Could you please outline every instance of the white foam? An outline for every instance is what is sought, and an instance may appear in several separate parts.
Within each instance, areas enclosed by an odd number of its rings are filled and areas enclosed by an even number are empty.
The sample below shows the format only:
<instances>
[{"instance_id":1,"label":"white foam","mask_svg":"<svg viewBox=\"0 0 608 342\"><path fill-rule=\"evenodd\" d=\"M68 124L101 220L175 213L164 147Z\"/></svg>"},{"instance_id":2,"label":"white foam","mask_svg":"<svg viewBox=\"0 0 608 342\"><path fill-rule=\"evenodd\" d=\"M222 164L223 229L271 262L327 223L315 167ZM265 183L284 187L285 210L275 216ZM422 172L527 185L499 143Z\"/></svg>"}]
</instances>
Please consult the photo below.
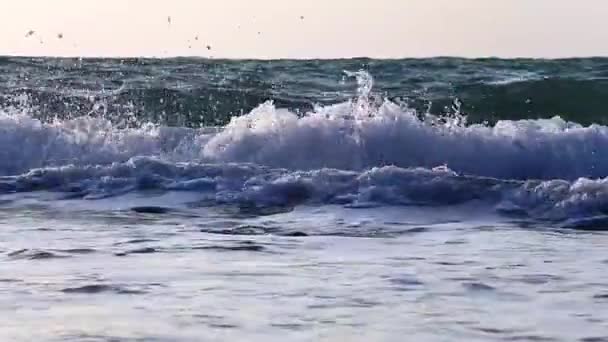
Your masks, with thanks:
<instances>
[{"instance_id":1,"label":"white foam","mask_svg":"<svg viewBox=\"0 0 608 342\"><path fill-rule=\"evenodd\" d=\"M104 165L116 162L122 162L136 156L154 156L171 160L184 160L196 158L200 149L192 149L191 141L205 141L206 133L184 128L175 128L146 125L136 129L115 129L109 121L97 118L83 117L73 120L44 123L25 114L0 112L0 175L20 174L34 168L69 165Z\"/></svg>"},{"instance_id":2,"label":"white foam","mask_svg":"<svg viewBox=\"0 0 608 342\"><path fill-rule=\"evenodd\" d=\"M27 192L38 190L56 191L61 198L76 200L101 200L140 191L154 189L155 193L170 192L185 192L193 194L213 205L236 205L254 208L295 206L301 204L324 204L344 205L357 208L381 205L442 206L477 203L484 207L495 207L498 213L527 217L540 220L559 221L605 216L608 212L608 178L594 180L582 178L575 181L556 180L540 181L512 181L479 177L461 176L446 168L427 169L421 168L405 169L393 166L381 167L359 172L330 169L322 169L310 171L292 171L285 169L274 169L252 164L212 164L167 162L155 158L137 157L124 162L103 166L67 166L33 170L21 176L0 177L0 193ZM193 198L189 194L183 198Z\"/></svg>"},{"instance_id":3,"label":"white foam","mask_svg":"<svg viewBox=\"0 0 608 342\"><path fill-rule=\"evenodd\" d=\"M264 104L247 115L233 119L224 131L214 137L204 146L203 154L207 159L222 162L250 162L277 167L307 170L325 167L344 169L361 169L384 165L394 165L402 167L433 167L445 165L458 172L484 176L524 179L533 178L559 178L572 179L583 176L599 177L608 175L608 150L602 147L608 145L608 127L595 125L587 128L558 118L540 120L500 121L495 126L431 124L427 121L421 121L413 111L405 110L393 103L386 101L376 108L361 112L361 103L355 102L321 108L301 118L286 110L278 109L269 103Z\"/></svg>"},{"instance_id":4,"label":"white foam","mask_svg":"<svg viewBox=\"0 0 608 342\"><path fill-rule=\"evenodd\" d=\"M572 182L562 180L538 181L529 181L509 191L505 191L501 196L503 201L498 206L511 205L524 211L532 217L553 220L562 220L570 218L585 217L604 215L608 214L608 178L593 180L584 177Z\"/></svg>"},{"instance_id":5,"label":"white foam","mask_svg":"<svg viewBox=\"0 0 608 342\"><path fill-rule=\"evenodd\" d=\"M580 177L597 178L608 176L608 127L597 125L586 127L557 118L539 120L501 121L493 126L469 125L458 115L448 119L428 116L423 120L417 112L388 101L378 101L370 97L371 76L358 72L360 83L359 97L352 101L318 108L302 117L266 102L244 116L234 118L221 132L214 134L201 130L144 125L137 129L116 129L108 121L88 117L51 123L43 123L26 114L0 113L0 175L19 174L34 168L67 165L105 165L139 156L150 156L173 162L196 161L211 163L251 163L277 168L296 170L315 170L325 168L360 171L380 166L392 165L404 168L418 167L431 168L446 165L457 173L508 179L576 179Z\"/></svg>"}]
</instances>

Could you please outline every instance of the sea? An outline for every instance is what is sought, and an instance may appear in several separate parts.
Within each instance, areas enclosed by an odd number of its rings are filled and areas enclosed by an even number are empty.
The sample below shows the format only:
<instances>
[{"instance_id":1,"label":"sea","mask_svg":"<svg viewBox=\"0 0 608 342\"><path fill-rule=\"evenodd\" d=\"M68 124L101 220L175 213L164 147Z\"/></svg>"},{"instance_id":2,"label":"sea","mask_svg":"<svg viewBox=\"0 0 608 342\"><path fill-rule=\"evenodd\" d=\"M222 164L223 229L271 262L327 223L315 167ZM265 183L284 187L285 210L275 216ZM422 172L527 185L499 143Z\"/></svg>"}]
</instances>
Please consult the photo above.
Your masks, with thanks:
<instances>
[{"instance_id":1,"label":"sea","mask_svg":"<svg viewBox=\"0 0 608 342\"><path fill-rule=\"evenodd\" d=\"M567 341L608 342L608 58L550 60L441 58L386 60L362 59L332 60L104 59L0 57L0 341Z\"/></svg>"}]
</instances>

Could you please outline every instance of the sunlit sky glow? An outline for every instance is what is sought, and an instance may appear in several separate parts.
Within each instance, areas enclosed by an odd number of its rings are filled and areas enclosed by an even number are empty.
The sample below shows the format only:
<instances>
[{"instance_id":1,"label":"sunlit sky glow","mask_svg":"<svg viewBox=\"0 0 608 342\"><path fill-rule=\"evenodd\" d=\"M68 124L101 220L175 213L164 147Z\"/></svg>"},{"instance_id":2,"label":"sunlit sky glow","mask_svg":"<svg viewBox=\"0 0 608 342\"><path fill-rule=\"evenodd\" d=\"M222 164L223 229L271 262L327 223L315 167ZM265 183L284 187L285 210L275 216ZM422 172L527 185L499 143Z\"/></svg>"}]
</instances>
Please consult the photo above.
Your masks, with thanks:
<instances>
[{"instance_id":1,"label":"sunlit sky glow","mask_svg":"<svg viewBox=\"0 0 608 342\"><path fill-rule=\"evenodd\" d=\"M362 56L390 58L398 57L455 56L547 57L608 56L608 0L297 0L179 0L171 1L147 0L4 0L0 10L0 55L137 56L193 56L239 58L326 58ZM26 37L30 30L36 31L33 35Z\"/></svg>"}]
</instances>

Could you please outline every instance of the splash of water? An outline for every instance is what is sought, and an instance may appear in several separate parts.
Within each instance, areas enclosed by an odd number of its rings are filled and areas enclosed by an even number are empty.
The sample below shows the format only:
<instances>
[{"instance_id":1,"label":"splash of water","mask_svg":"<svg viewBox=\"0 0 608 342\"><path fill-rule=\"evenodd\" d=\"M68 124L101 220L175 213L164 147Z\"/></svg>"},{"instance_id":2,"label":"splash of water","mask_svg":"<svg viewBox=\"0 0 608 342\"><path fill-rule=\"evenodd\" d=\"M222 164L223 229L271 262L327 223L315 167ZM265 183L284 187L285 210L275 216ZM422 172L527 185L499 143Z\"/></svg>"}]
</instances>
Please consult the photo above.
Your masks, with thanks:
<instances>
[{"instance_id":1,"label":"splash of water","mask_svg":"<svg viewBox=\"0 0 608 342\"><path fill-rule=\"evenodd\" d=\"M86 117L72 120L57 120L47 123L35 119L26 111L4 109L0 115L0 175L26 172L31 169L65 165L105 165L140 156L149 156L173 162L251 163L278 168L305 170L332 168L347 170L361 170L388 165L432 168L444 165L457 172L481 176L522 179L537 178L553 178L604 177L608 175L608 154L602 146L608 144L608 127L598 126L585 127L556 118L541 120L501 121L494 125L467 125L459 103L455 102L452 114L442 117L427 115L422 120L415 110L385 99L374 98L372 76L363 71L350 74L358 79L359 88L353 100L326 106L318 106L312 111L302 114L276 107L272 102L263 103L249 113L232 119L228 125L220 129L192 129L140 123L137 128L120 128L106 119Z\"/></svg>"}]
</instances>

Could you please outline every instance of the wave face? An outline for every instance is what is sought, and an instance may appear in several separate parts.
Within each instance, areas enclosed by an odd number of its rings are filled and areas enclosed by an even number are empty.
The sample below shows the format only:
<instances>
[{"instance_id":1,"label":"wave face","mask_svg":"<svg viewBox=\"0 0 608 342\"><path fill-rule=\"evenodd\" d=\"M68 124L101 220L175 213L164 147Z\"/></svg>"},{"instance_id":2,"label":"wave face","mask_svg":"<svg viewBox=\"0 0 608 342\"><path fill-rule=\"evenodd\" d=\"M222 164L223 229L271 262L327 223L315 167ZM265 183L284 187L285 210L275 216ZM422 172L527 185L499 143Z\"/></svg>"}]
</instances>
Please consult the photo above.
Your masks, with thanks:
<instances>
[{"instance_id":1,"label":"wave face","mask_svg":"<svg viewBox=\"0 0 608 342\"><path fill-rule=\"evenodd\" d=\"M582 95L592 97L604 91L607 61L600 59L554 61L441 59L390 61L355 60L343 61L276 61L272 62L184 60L152 61L87 60L83 61L5 58L0 61L4 79L3 102L0 112L0 191L4 194L48 190L65 194L66 198L91 200L144 190L199 192L211 205L237 205L241 207L287 207L305 203L358 206L383 205L450 205L481 201L501 214L527 217L586 228L604 224L608 213L608 129L603 123L599 102L579 102ZM451 107L435 113L429 101L449 102ZM343 69L362 67L366 70L343 73ZM469 109L490 108L487 115ZM529 104L529 111L520 111L521 102ZM579 112L565 110L580 103ZM368 70L378 70L374 80ZM544 96L554 102L537 101Z\"/></svg>"}]
</instances>

